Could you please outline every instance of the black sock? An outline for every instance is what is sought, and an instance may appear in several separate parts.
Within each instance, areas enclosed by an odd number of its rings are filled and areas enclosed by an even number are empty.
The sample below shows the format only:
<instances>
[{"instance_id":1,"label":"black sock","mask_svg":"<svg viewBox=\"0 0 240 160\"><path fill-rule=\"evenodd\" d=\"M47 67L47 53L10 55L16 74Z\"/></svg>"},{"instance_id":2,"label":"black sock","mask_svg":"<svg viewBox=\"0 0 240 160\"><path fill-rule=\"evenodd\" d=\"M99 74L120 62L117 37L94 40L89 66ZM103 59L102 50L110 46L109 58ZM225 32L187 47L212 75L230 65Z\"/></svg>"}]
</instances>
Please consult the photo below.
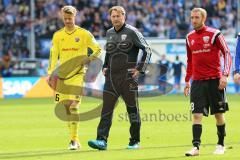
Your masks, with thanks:
<instances>
[{"instance_id":1,"label":"black sock","mask_svg":"<svg viewBox=\"0 0 240 160\"><path fill-rule=\"evenodd\" d=\"M193 124L192 128L193 138L192 142L193 146L198 148L198 150L201 142L200 137L201 139L202 129L202 125L200 124Z\"/></svg>"},{"instance_id":2,"label":"black sock","mask_svg":"<svg viewBox=\"0 0 240 160\"><path fill-rule=\"evenodd\" d=\"M217 125L217 131L218 139L218 143L217 144L224 146L224 137L226 136L225 125L225 124L221 125Z\"/></svg>"}]
</instances>

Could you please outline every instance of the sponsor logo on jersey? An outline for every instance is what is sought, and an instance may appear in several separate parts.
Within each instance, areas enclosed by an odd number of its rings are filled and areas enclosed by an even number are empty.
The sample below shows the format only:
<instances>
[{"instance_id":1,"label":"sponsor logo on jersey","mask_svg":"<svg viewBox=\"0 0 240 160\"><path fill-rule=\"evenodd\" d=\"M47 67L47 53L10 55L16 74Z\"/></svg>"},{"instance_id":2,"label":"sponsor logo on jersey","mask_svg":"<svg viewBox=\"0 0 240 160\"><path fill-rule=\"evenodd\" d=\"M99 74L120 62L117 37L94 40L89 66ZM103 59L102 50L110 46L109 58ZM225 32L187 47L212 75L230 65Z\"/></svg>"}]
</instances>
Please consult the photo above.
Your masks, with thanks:
<instances>
[{"instance_id":1,"label":"sponsor logo on jersey","mask_svg":"<svg viewBox=\"0 0 240 160\"><path fill-rule=\"evenodd\" d=\"M126 40L127 36L128 35L124 34L120 36L122 37L121 38L123 41Z\"/></svg>"},{"instance_id":2,"label":"sponsor logo on jersey","mask_svg":"<svg viewBox=\"0 0 240 160\"><path fill-rule=\"evenodd\" d=\"M62 51L78 51L80 49L76 48L62 48Z\"/></svg>"},{"instance_id":3,"label":"sponsor logo on jersey","mask_svg":"<svg viewBox=\"0 0 240 160\"><path fill-rule=\"evenodd\" d=\"M209 41L210 37L208 36L204 36L203 39L204 43L209 43Z\"/></svg>"},{"instance_id":4,"label":"sponsor logo on jersey","mask_svg":"<svg viewBox=\"0 0 240 160\"><path fill-rule=\"evenodd\" d=\"M192 51L193 54L204 53L208 53L212 50L208 49L199 49L201 50L196 50Z\"/></svg>"}]
</instances>

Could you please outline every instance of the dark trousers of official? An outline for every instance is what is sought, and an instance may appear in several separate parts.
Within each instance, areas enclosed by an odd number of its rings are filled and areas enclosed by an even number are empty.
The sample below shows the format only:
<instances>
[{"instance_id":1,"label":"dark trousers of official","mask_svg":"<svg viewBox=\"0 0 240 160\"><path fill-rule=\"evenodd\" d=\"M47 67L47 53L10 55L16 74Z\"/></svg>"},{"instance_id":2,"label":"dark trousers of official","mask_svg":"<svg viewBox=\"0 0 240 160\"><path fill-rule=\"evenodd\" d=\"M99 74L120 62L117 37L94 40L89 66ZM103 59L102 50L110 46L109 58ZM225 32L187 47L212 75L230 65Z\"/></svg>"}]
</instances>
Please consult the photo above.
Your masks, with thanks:
<instances>
[{"instance_id":1,"label":"dark trousers of official","mask_svg":"<svg viewBox=\"0 0 240 160\"><path fill-rule=\"evenodd\" d=\"M138 105L138 90L137 92L138 87L137 82L133 79L126 73L122 73L118 72L117 74L112 73L111 76L108 71L106 74L106 80L104 85L103 98L103 106L101 114L101 118L100 122L98 126L97 135L97 139L99 139L107 141L107 139L109 135L110 128L112 124L113 113L114 109L117 105L118 100L119 96L121 96L125 102L131 126L130 127L130 134L131 136L130 141L140 142L140 129L141 123Z\"/></svg>"}]
</instances>

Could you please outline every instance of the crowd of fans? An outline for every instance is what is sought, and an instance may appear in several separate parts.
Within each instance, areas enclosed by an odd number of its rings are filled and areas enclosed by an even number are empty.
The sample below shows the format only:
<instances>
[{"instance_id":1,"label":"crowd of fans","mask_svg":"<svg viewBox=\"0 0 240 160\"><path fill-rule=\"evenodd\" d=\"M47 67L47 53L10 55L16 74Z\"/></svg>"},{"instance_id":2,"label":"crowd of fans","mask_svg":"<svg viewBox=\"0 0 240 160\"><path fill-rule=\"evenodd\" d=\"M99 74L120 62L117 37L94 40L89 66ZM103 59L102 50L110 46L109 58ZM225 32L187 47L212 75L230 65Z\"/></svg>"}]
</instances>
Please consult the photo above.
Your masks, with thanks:
<instances>
[{"instance_id":1,"label":"crowd of fans","mask_svg":"<svg viewBox=\"0 0 240 160\"><path fill-rule=\"evenodd\" d=\"M79 11L77 16L76 23L82 27L91 31L96 38L104 38L107 29L111 28L111 24L109 20L108 9L114 5L122 5L127 11L127 22L140 30L144 36L151 37L157 37L160 39L168 39L185 38L186 34L192 29L190 23L190 10L194 7L202 7L206 9L208 13L207 25L209 25L219 29L223 32L225 36L232 37L236 36L237 14L237 0L80 0L38 0L34 2L33 15L31 12L30 0L0 0L0 36L2 37L0 40L0 55L8 54L16 58L29 58L29 49L31 44L30 37L31 26L34 26L36 53L38 56L39 47L39 41L44 38L48 38L51 39L54 32L63 26L60 16L60 8L65 5L74 5Z\"/></svg>"}]
</instances>

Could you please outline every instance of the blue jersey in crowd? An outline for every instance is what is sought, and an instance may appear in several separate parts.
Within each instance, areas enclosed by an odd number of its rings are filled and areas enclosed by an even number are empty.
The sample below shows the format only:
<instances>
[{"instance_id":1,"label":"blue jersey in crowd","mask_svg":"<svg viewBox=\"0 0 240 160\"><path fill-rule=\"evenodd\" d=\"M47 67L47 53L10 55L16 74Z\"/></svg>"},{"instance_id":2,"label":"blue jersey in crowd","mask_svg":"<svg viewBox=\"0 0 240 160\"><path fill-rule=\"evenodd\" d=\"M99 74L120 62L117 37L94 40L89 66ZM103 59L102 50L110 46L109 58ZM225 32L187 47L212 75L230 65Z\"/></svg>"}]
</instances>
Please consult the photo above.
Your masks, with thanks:
<instances>
[{"instance_id":1,"label":"blue jersey in crowd","mask_svg":"<svg viewBox=\"0 0 240 160\"><path fill-rule=\"evenodd\" d=\"M240 73L240 34L239 32L237 39L237 45L236 49L235 62L234 70L236 73Z\"/></svg>"}]
</instances>

